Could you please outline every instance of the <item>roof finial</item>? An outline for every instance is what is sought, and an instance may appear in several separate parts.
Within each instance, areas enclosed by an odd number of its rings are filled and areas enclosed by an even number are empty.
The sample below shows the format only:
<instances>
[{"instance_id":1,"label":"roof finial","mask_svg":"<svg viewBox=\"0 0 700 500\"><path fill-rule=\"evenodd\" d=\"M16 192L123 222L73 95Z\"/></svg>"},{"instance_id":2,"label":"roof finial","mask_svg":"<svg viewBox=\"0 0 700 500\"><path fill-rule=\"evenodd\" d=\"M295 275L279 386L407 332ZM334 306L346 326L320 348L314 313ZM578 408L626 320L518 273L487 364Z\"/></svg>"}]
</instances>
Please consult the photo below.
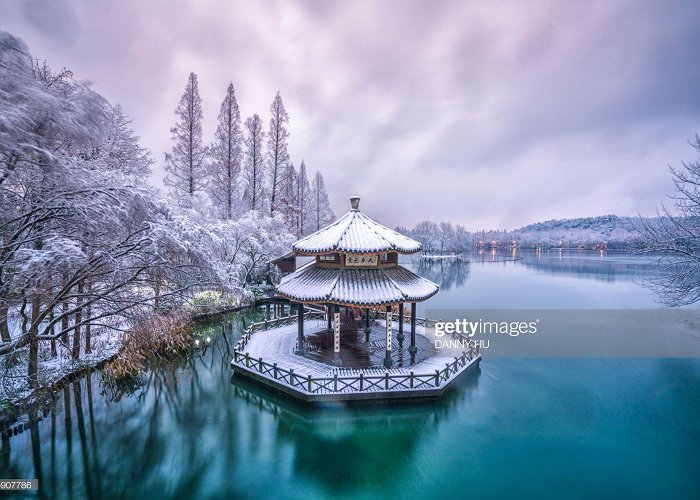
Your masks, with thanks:
<instances>
[{"instance_id":1,"label":"roof finial","mask_svg":"<svg viewBox=\"0 0 700 500\"><path fill-rule=\"evenodd\" d=\"M350 197L351 205L352 210L356 211L360 209L359 208L360 197L356 195Z\"/></svg>"}]
</instances>

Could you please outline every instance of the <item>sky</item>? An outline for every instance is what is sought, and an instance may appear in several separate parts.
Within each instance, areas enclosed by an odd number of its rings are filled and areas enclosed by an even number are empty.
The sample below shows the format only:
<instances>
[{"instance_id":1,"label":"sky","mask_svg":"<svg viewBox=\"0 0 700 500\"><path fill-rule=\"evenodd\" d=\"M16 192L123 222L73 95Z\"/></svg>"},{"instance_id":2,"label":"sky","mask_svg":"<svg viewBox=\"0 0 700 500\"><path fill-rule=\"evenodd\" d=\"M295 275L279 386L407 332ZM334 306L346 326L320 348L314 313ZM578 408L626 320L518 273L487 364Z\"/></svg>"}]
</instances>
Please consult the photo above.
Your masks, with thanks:
<instances>
[{"instance_id":1,"label":"sky","mask_svg":"<svg viewBox=\"0 0 700 500\"><path fill-rule=\"evenodd\" d=\"M176 123L174 113L190 71L197 73L203 102L205 136L212 141L218 111L229 81L234 84L243 120L256 112L268 123L270 103L279 89L290 117L290 154L297 167L303 157L310 172L321 171L337 216L349 210L349 195L360 194L362 211L389 226L411 226L422 220L448 220L474 230L485 228L516 228L535 221L606 214L653 215L674 189L667 168L697 158L688 143L700 129L700 1L646 1L430 1L270 1L0 0L0 28L24 39L34 56L48 61L54 68L67 67L112 102L121 105L156 162L151 183L162 188L164 154L171 146L169 129Z\"/></svg>"}]
</instances>

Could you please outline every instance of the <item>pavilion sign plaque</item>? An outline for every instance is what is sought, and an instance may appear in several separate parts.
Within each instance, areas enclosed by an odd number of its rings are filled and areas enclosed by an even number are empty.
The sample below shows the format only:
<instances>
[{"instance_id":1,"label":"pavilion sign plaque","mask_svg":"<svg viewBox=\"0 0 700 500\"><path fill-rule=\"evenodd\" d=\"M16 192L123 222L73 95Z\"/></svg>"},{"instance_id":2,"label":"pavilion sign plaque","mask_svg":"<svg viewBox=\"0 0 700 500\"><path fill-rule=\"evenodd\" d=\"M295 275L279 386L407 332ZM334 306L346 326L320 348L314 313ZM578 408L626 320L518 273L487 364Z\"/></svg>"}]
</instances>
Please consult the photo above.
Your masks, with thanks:
<instances>
[{"instance_id":1,"label":"pavilion sign plaque","mask_svg":"<svg viewBox=\"0 0 700 500\"><path fill-rule=\"evenodd\" d=\"M378 255L352 255L348 254L346 257L346 267L376 267L378 263Z\"/></svg>"}]
</instances>

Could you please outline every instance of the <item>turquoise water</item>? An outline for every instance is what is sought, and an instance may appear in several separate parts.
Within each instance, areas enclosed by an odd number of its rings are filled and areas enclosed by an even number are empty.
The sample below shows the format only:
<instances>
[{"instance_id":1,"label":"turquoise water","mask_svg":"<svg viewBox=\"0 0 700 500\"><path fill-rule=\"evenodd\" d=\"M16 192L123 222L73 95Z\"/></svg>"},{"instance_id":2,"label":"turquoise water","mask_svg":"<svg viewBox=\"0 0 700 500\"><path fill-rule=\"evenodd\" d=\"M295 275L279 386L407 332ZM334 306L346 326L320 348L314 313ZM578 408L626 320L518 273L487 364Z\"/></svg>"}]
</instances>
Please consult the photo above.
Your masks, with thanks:
<instances>
[{"instance_id":1,"label":"turquoise water","mask_svg":"<svg viewBox=\"0 0 700 500\"><path fill-rule=\"evenodd\" d=\"M230 376L231 349L241 331L244 318L235 316L208 326L212 344L197 355L150 370L136 387L119 388L103 385L99 372L67 388L42 420L33 422L31 429L2 443L0 477L39 478L47 497L131 498L450 498L483 497L506 498L697 498L700 487L700 361L692 359L483 359L479 373L463 382L440 401L426 405L358 407L339 405L310 410ZM441 284L441 292L426 305L431 308L482 307L527 308L656 308L654 296L637 282L650 272L650 263L637 257L554 252L513 262L489 262L490 255L464 263L407 264Z\"/></svg>"}]
</instances>

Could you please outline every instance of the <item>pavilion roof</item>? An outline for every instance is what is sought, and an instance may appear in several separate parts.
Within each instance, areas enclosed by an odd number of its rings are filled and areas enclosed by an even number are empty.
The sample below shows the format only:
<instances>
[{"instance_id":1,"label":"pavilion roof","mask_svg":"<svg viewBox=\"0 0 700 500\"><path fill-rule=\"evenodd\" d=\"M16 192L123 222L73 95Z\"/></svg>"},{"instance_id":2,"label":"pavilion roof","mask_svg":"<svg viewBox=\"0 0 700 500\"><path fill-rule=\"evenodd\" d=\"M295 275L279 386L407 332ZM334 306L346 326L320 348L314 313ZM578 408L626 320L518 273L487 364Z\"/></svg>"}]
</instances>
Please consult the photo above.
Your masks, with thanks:
<instances>
[{"instance_id":1,"label":"pavilion roof","mask_svg":"<svg viewBox=\"0 0 700 500\"><path fill-rule=\"evenodd\" d=\"M328 226L305 237L293 244L293 250L298 253L317 254L332 252L359 253L397 252L406 254L420 251L422 247L420 243L380 224L363 213L359 211L359 197L353 197L353 209Z\"/></svg>"},{"instance_id":2,"label":"pavilion roof","mask_svg":"<svg viewBox=\"0 0 700 500\"><path fill-rule=\"evenodd\" d=\"M323 268L312 263L283 278L277 289L277 294L297 302L324 302L344 305L371 306L385 305L402 302L415 302L425 300L437 293L439 289L438 285L400 266L369 269Z\"/></svg>"}]
</instances>

